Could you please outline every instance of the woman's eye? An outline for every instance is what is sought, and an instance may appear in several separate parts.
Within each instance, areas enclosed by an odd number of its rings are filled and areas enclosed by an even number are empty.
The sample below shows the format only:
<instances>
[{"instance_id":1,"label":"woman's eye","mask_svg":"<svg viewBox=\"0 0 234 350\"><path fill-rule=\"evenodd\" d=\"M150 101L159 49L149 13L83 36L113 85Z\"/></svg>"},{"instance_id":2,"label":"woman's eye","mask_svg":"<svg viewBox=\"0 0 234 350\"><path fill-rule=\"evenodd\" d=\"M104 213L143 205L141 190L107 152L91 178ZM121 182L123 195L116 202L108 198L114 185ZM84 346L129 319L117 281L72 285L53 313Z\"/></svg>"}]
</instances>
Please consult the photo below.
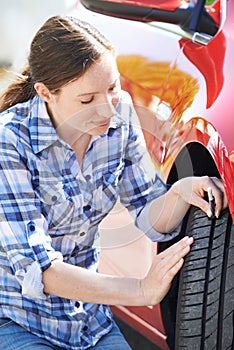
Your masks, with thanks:
<instances>
[{"instance_id":1,"label":"woman's eye","mask_svg":"<svg viewBox=\"0 0 234 350\"><path fill-rule=\"evenodd\" d=\"M89 100L84 100L80 102L83 104L88 104L92 102L94 98L93 95Z\"/></svg>"},{"instance_id":2,"label":"woman's eye","mask_svg":"<svg viewBox=\"0 0 234 350\"><path fill-rule=\"evenodd\" d=\"M110 87L109 92L118 92L118 87L116 86L112 86L114 87Z\"/></svg>"},{"instance_id":3,"label":"woman's eye","mask_svg":"<svg viewBox=\"0 0 234 350\"><path fill-rule=\"evenodd\" d=\"M115 83L115 85L114 83L111 87L110 85L109 91L112 92L118 92L120 89L120 80L118 79Z\"/></svg>"}]
</instances>

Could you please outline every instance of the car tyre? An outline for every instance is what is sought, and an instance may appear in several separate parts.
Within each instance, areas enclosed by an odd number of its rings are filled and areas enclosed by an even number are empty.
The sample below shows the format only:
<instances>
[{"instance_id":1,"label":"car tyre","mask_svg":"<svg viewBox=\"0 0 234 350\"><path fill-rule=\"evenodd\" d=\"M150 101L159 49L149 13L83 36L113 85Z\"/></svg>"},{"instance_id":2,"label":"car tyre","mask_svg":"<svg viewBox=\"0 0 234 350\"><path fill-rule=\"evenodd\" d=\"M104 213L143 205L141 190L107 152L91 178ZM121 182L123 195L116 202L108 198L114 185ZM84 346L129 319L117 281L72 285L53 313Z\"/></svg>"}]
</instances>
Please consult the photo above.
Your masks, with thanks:
<instances>
[{"instance_id":1,"label":"car tyre","mask_svg":"<svg viewBox=\"0 0 234 350\"><path fill-rule=\"evenodd\" d=\"M184 233L186 235L195 237L190 253L186 256L184 264L178 278L178 293L176 313L174 349L193 350L209 350L213 349L220 350L234 349L233 331L234 313L234 226L228 209L223 211L219 219L208 219L205 213L198 208L192 207L189 213Z\"/></svg>"}]
</instances>

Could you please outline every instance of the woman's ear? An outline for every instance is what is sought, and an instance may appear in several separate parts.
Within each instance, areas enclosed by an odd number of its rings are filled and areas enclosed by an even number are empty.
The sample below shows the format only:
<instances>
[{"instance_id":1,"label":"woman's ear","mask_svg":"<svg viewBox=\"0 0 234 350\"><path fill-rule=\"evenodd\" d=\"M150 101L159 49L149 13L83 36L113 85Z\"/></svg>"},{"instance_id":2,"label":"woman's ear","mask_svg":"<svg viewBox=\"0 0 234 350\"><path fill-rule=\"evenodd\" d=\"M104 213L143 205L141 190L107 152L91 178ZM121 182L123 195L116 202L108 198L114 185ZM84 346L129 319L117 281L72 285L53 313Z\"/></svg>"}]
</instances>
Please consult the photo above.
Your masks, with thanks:
<instances>
[{"instance_id":1,"label":"woman's ear","mask_svg":"<svg viewBox=\"0 0 234 350\"><path fill-rule=\"evenodd\" d=\"M40 96L45 102L49 102L51 97L52 96L50 90L43 84L45 83L39 82L38 82L34 84L34 88L36 91L39 97Z\"/></svg>"}]
</instances>

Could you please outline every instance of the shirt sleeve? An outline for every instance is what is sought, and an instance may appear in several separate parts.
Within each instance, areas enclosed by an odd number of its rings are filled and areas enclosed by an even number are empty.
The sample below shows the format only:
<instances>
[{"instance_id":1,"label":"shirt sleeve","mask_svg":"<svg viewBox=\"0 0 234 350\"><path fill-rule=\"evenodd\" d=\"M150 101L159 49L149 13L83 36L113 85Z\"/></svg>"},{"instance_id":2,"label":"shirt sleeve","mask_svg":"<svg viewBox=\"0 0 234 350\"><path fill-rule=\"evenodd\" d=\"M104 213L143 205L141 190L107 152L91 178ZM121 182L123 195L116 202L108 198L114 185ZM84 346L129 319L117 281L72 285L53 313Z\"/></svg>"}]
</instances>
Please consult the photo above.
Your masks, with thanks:
<instances>
[{"instance_id":1,"label":"shirt sleeve","mask_svg":"<svg viewBox=\"0 0 234 350\"><path fill-rule=\"evenodd\" d=\"M129 105L129 127L125 156L125 165L120 184L120 202L126 207L133 218L136 226L141 230L153 241L164 241L172 239L180 233L181 224L169 233L161 233L156 231L151 225L149 219L149 211L153 200L162 195L168 190L168 186L161 180L156 171L146 146L145 140L139 120L130 99L128 101Z\"/></svg>"},{"instance_id":2,"label":"shirt sleeve","mask_svg":"<svg viewBox=\"0 0 234 350\"><path fill-rule=\"evenodd\" d=\"M155 230L151 225L149 221L149 213L152 202L148 203L147 203L141 212L136 219L136 224L152 241L157 242L161 242L173 239L175 237L180 233L182 223L179 224L174 230L169 233L162 234Z\"/></svg>"},{"instance_id":3,"label":"shirt sleeve","mask_svg":"<svg viewBox=\"0 0 234 350\"><path fill-rule=\"evenodd\" d=\"M24 157L22 145L18 142L15 134L6 128L0 128L1 149L2 151L1 157L0 170L0 191L1 195L0 210L0 228L1 246L7 257L6 265L8 264L14 276L14 288L22 287L22 294L28 297L37 298L47 298L43 291L42 277L42 273L51 265L51 261L61 256L60 252L55 252L51 245L51 239L47 230L47 223L40 211L40 207L33 190L30 179L30 173L27 169L26 165L27 161Z\"/></svg>"}]
</instances>

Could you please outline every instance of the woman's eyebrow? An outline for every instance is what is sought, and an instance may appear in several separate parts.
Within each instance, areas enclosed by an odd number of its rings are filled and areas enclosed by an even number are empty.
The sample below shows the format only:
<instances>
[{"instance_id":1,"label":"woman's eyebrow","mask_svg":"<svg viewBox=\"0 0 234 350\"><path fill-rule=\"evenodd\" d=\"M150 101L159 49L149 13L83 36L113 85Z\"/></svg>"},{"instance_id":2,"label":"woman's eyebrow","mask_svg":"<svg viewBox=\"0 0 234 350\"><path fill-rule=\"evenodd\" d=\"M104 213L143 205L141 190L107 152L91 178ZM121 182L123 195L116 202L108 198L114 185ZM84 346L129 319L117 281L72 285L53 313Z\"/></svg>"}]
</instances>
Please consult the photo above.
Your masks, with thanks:
<instances>
[{"instance_id":1,"label":"woman's eyebrow","mask_svg":"<svg viewBox=\"0 0 234 350\"><path fill-rule=\"evenodd\" d=\"M91 95L97 94L100 92L88 92L86 93L78 94L77 97L79 97Z\"/></svg>"},{"instance_id":2,"label":"woman's eyebrow","mask_svg":"<svg viewBox=\"0 0 234 350\"><path fill-rule=\"evenodd\" d=\"M77 97L87 96L88 95L92 95L100 93L99 91L96 91L92 92L88 92L82 93L77 95ZM119 75L115 80L114 82L109 85L110 87L116 84L119 78Z\"/></svg>"}]
</instances>

